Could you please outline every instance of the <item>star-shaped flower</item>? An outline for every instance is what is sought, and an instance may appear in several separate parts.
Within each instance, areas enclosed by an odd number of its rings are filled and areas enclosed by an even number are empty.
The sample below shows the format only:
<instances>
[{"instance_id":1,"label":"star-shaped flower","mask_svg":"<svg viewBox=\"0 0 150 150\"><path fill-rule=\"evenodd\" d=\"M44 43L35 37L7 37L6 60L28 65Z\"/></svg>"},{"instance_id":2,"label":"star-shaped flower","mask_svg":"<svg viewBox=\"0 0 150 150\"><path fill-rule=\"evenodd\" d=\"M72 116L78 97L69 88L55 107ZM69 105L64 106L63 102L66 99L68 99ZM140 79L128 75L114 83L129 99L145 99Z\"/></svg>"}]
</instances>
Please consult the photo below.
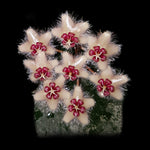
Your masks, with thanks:
<instances>
[{"instance_id":1,"label":"star-shaped flower","mask_svg":"<svg viewBox=\"0 0 150 150\"><path fill-rule=\"evenodd\" d=\"M85 55L86 55L88 59L91 59L96 62L100 70L104 70L106 69L111 58L119 54L120 50L120 48L121 46L112 42L112 33L108 31L107 31L103 33L100 33L97 37L95 36L90 36L92 35L85 37L84 38L84 42L87 43L88 43L88 50Z\"/></svg>"},{"instance_id":2,"label":"star-shaped flower","mask_svg":"<svg viewBox=\"0 0 150 150\"><path fill-rule=\"evenodd\" d=\"M87 110L95 105L95 101L91 98L85 98L83 97L83 93L81 88L80 86L76 86L74 89L73 95L71 96L72 95L68 92L67 98L64 99L64 102L67 108L67 110L63 118L63 121L67 123L68 123L73 119L75 118L79 120L83 125L87 125L89 122Z\"/></svg>"},{"instance_id":3,"label":"star-shaped flower","mask_svg":"<svg viewBox=\"0 0 150 150\"><path fill-rule=\"evenodd\" d=\"M73 56L66 52L63 52L62 55L62 63L59 65L55 67L55 72L61 74L65 76L63 77L67 80L72 80L72 81L76 80L78 77L82 77L84 78L88 77L88 73L83 67L86 61L87 60L85 56L81 56L74 58L73 57Z\"/></svg>"},{"instance_id":4,"label":"star-shaped flower","mask_svg":"<svg viewBox=\"0 0 150 150\"><path fill-rule=\"evenodd\" d=\"M67 96L67 94L68 94L66 90L63 89L64 81L65 81L64 78L63 79L61 75L60 77L59 77L55 80L45 80L43 83L43 88L37 91L33 96L35 101L39 101L46 100L49 107L51 111L55 111L57 107L59 100L63 98L61 97L64 97L64 95Z\"/></svg>"},{"instance_id":5,"label":"star-shaped flower","mask_svg":"<svg viewBox=\"0 0 150 150\"><path fill-rule=\"evenodd\" d=\"M45 52L47 54L51 55L55 53L55 49L50 46L50 42L51 38L52 37L50 32L48 31L44 33L39 33L34 30L31 28L30 28L25 31L26 35L26 40L25 40L20 44L18 48L21 53L26 54L31 54L31 56L35 56L39 54L41 52Z\"/></svg>"},{"instance_id":6,"label":"star-shaped flower","mask_svg":"<svg viewBox=\"0 0 150 150\"><path fill-rule=\"evenodd\" d=\"M88 22L78 21L78 22L73 19L68 13L65 13L61 15L61 18L59 23L58 26L52 29L52 34L60 39L61 39L62 43L63 46L68 49L68 48L73 47L74 47L76 43L78 43L82 44L82 40L79 39L82 38L83 34L88 30L90 26Z\"/></svg>"},{"instance_id":7,"label":"star-shaped flower","mask_svg":"<svg viewBox=\"0 0 150 150\"><path fill-rule=\"evenodd\" d=\"M69 65L68 67L64 67L63 71L65 74L64 75L65 79L69 80L67 79L69 79L73 81L76 80L79 74L79 70L77 69L74 68L76 67Z\"/></svg>"},{"instance_id":8,"label":"star-shaped flower","mask_svg":"<svg viewBox=\"0 0 150 150\"><path fill-rule=\"evenodd\" d=\"M32 82L36 82L38 80L43 81L51 77L51 72L52 68L56 66L57 64L58 66L58 61L56 60L50 60L48 61L44 52L40 52L42 53L39 53L37 57L36 56L35 60L32 60L28 59L24 60L24 64L26 68L30 70L29 78Z\"/></svg>"},{"instance_id":9,"label":"star-shaped flower","mask_svg":"<svg viewBox=\"0 0 150 150\"><path fill-rule=\"evenodd\" d=\"M75 38L75 34L70 32L68 34L64 33L61 37L62 39L62 43L65 48L69 49L71 47L75 47L75 46L79 41L79 40L76 36Z\"/></svg>"},{"instance_id":10,"label":"star-shaped flower","mask_svg":"<svg viewBox=\"0 0 150 150\"><path fill-rule=\"evenodd\" d=\"M97 89L99 96L104 97L110 96L114 98L119 100L123 99L123 90L122 85L128 82L129 80L128 76L126 75L121 74L117 74L113 73L112 68L108 66L109 67L105 70L100 73L102 74L94 74L89 76L90 80L96 84Z\"/></svg>"}]
</instances>

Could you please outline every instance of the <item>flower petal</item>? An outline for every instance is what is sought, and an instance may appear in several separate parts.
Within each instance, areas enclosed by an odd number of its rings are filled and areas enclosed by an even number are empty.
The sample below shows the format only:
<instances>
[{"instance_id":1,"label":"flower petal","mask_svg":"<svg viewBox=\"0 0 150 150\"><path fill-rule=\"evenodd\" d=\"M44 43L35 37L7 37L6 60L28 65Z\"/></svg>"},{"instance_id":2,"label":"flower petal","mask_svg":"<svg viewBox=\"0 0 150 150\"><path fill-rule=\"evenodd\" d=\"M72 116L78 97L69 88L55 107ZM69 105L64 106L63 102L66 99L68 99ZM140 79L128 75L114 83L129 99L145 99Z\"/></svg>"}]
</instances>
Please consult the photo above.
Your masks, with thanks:
<instances>
[{"instance_id":1,"label":"flower petal","mask_svg":"<svg viewBox=\"0 0 150 150\"><path fill-rule=\"evenodd\" d=\"M41 90L37 92L33 95L34 99L34 100L38 101L47 99L46 98L43 90Z\"/></svg>"},{"instance_id":2,"label":"flower petal","mask_svg":"<svg viewBox=\"0 0 150 150\"><path fill-rule=\"evenodd\" d=\"M47 100L47 103L49 107L51 110L55 110L56 109L58 104L58 100L56 100L52 98L51 100Z\"/></svg>"},{"instance_id":3,"label":"flower petal","mask_svg":"<svg viewBox=\"0 0 150 150\"><path fill-rule=\"evenodd\" d=\"M76 118L77 117L80 115L79 110L75 111L77 110L74 110L73 114Z\"/></svg>"},{"instance_id":4,"label":"flower petal","mask_svg":"<svg viewBox=\"0 0 150 150\"><path fill-rule=\"evenodd\" d=\"M71 31L74 25L74 23L72 19L69 15L68 13L64 13L66 14L62 14L61 17L61 27L62 31L67 31L65 32Z\"/></svg>"},{"instance_id":5,"label":"flower petal","mask_svg":"<svg viewBox=\"0 0 150 150\"><path fill-rule=\"evenodd\" d=\"M70 54L67 52L63 52L62 54L63 64L64 66L68 66L68 64L72 65L74 61L74 59L71 54Z\"/></svg>"},{"instance_id":6,"label":"flower petal","mask_svg":"<svg viewBox=\"0 0 150 150\"><path fill-rule=\"evenodd\" d=\"M51 100L52 98L52 94L49 92L50 93L46 94L47 99Z\"/></svg>"},{"instance_id":7,"label":"flower petal","mask_svg":"<svg viewBox=\"0 0 150 150\"><path fill-rule=\"evenodd\" d=\"M104 48L108 46L108 45L111 41L111 32L107 31L101 34L100 35L98 38L98 43L100 43L101 47L105 47Z\"/></svg>"},{"instance_id":8,"label":"flower petal","mask_svg":"<svg viewBox=\"0 0 150 150\"><path fill-rule=\"evenodd\" d=\"M105 89L103 95L105 96L109 96L110 94L110 92L106 90Z\"/></svg>"},{"instance_id":9,"label":"flower petal","mask_svg":"<svg viewBox=\"0 0 150 150\"><path fill-rule=\"evenodd\" d=\"M56 90L56 92L60 92L61 90L62 89L58 86L56 86L54 90Z\"/></svg>"},{"instance_id":10,"label":"flower petal","mask_svg":"<svg viewBox=\"0 0 150 150\"><path fill-rule=\"evenodd\" d=\"M73 74L78 75L79 75L79 70L78 69L74 69L73 72Z\"/></svg>"},{"instance_id":11,"label":"flower petal","mask_svg":"<svg viewBox=\"0 0 150 150\"><path fill-rule=\"evenodd\" d=\"M110 57L115 56L113 55L118 55L119 54L121 49L121 45L116 44L112 43L110 43L107 47L107 56Z\"/></svg>"},{"instance_id":12,"label":"flower petal","mask_svg":"<svg viewBox=\"0 0 150 150\"><path fill-rule=\"evenodd\" d=\"M97 84L97 83L100 78L100 76L96 74L93 74L89 76L89 79L96 84Z\"/></svg>"},{"instance_id":13,"label":"flower petal","mask_svg":"<svg viewBox=\"0 0 150 150\"><path fill-rule=\"evenodd\" d=\"M100 52L100 46L95 46L93 47L95 52L99 54Z\"/></svg>"},{"instance_id":14,"label":"flower petal","mask_svg":"<svg viewBox=\"0 0 150 150\"><path fill-rule=\"evenodd\" d=\"M64 67L62 66L64 65L59 65L55 67L55 72L58 73L62 73Z\"/></svg>"},{"instance_id":15,"label":"flower petal","mask_svg":"<svg viewBox=\"0 0 150 150\"><path fill-rule=\"evenodd\" d=\"M74 37L74 42L77 43L79 42L79 39L76 37Z\"/></svg>"},{"instance_id":16,"label":"flower petal","mask_svg":"<svg viewBox=\"0 0 150 150\"><path fill-rule=\"evenodd\" d=\"M63 38L66 42L67 40L67 36L69 36L65 33L60 37Z\"/></svg>"},{"instance_id":17,"label":"flower petal","mask_svg":"<svg viewBox=\"0 0 150 150\"><path fill-rule=\"evenodd\" d=\"M82 100L78 99L77 104L78 102L78 106L81 105L85 104L84 103Z\"/></svg>"},{"instance_id":18,"label":"flower petal","mask_svg":"<svg viewBox=\"0 0 150 150\"><path fill-rule=\"evenodd\" d=\"M106 70L106 69L108 65L107 59L106 61L101 61L97 63L98 67L101 71Z\"/></svg>"},{"instance_id":19,"label":"flower petal","mask_svg":"<svg viewBox=\"0 0 150 150\"><path fill-rule=\"evenodd\" d=\"M100 92L104 89L99 85L96 86L98 87L96 87L99 92Z\"/></svg>"},{"instance_id":20,"label":"flower petal","mask_svg":"<svg viewBox=\"0 0 150 150\"><path fill-rule=\"evenodd\" d=\"M94 50L91 49L89 52L89 55L92 56L96 54Z\"/></svg>"},{"instance_id":21,"label":"flower petal","mask_svg":"<svg viewBox=\"0 0 150 150\"><path fill-rule=\"evenodd\" d=\"M51 75L51 73L49 72L47 72L45 73L46 77L50 77Z\"/></svg>"},{"instance_id":22,"label":"flower petal","mask_svg":"<svg viewBox=\"0 0 150 150\"><path fill-rule=\"evenodd\" d=\"M85 113L86 110L84 106L81 106L79 111L82 113Z\"/></svg>"},{"instance_id":23,"label":"flower petal","mask_svg":"<svg viewBox=\"0 0 150 150\"><path fill-rule=\"evenodd\" d=\"M62 44L65 45L66 43L65 39L64 41L63 39Z\"/></svg>"},{"instance_id":24,"label":"flower petal","mask_svg":"<svg viewBox=\"0 0 150 150\"><path fill-rule=\"evenodd\" d=\"M95 103L94 99L90 98L84 98L84 105L83 105L86 109L90 109L89 108L94 106L95 104Z\"/></svg>"},{"instance_id":25,"label":"flower petal","mask_svg":"<svg viewBox=\"0 0 150 150\"><path fill-rule=\"evenodd\" d=\"M115 91L109 94L112 96L112 97L118 100L122 100L123 98L123 93L119 88L115 88Z\"/></svg>"},{"instance_id":26,"label":"flower petal","mask_svg":"<svg viewBox=\"0 0 150 150\"><path fill-rule=\"evenodd\" d=\"M54 99L55 99L55 100L59 98L59 94L55 93L56 94L52 94Z\"/></svg>"},{"instance_id":27,"label":"flower petal","mask_svg":"<svg viewBox=\"0 0 150 150\"><path fill-rule=\"evenodd\" d=\"M55 59L54 60L50 60L49 63L51 67L49 68L53 68L56 67L59 63L59 61Z\"/></svg>"},{"instance_id":28,"label":"flower petal","mask_svg":"<svg viewBox=\"0 0 150 150\"><path fill-rule=\"evenodd\" d=\"M69 93L66 89L65 91L63 88L59 94L60 98L63 99L64 104L68 107L68 105L70 105L71 96L70 91Z\"/></svg>"},{"instance_id":29,"label":"flower petal","mask_svg":"<svg viewBox=\"0 0 150 150\"><path fill-rule=\"evenodd\" d=\"M101 78L107 79L105 78L112 79L113 75L113 74L112 70L110 66L108 66L106 70L105 68L105 70L101 72ZM101 64L105 64L103 63L105 62L101 63ZM98 64L100 64L99 62Z\"/></svg>"},{"instance_id":30,"label":"flower petal","mask_svg":"<svg viewBox=\"0 0 150 150\"><path fill-rule=\"evenodd\" d=\"M115 86L119 86L128 82L129 80L128 76L126 75L115 75L112 80L113 85Z\"/></svg>"},{"instance_id":31,"label":"flower petal","mask_svg":"<svg viewBox=\"0 0 150 150\"><path fill-rule=\"evenodd\" d=\"M69 32L68 35L70 39L74 39L75 34L71 32Z\"/></svg>"},{"instance_id":32,"label":"flower petal","mask_svg":"<svg viewBox=\"0 0 150 150\"><path fill-rule=\"evenodd\" d=\"M101 52L104 54L108 53L107 52L105 48L101 48L100 51Z\"/></svg>"},{"instance_id":33,"label":"flower petal","mask_svg":"<svg viewBox=\"0 0 150 150\"><path fill-rule=\"evenodd\" d=\"M54 83L56 82L50 82L49 84L50 88L54 89L56 84Z\"/></svg>"},{"instance_id":34,"label":"flower petal","mask_svg":"<svg viewBox=\"0 0 150 150\"><path fill-rule=\"evenodd\" d=\"M45 86L44 88L44 92L46 92L46 93L50 91L50 87L49 86Z\"/></svg>"},{"instance_id":35,"label":"flower petal","mask_svg":"<svg viewBox=\"0 0 150 150\"><path fill-rule=\"evenodd\" d=\"M84 125L88 124L89 123L88 116L88 115L85 111L84 113L80 113L79 117L78 115L78 120Z\"/></svg>"},{"instance_id":36,"label":"flower petal","mask_svg":"<svg viewBox=\"0 0 150 150\"><path fill-rule=\"evenodd\" d=\"M40 67L36 69L36 72L40 73L38 74L42 73L42 68Z\"/></svg>"},{"instance_id":37,"label":"flower petal","mask_svg":"<svg viewBox=\"0 0 150 150\"><path fill-rule=\"evenodd\" d=\"M49 66L49 62L47 60L47 56L46 58L45 52L40 51L37 56L36 55L35 62L37 67L45 67Z\"/></svg>"},{"instance_id":38,"label":"flower petal","mask_svg":"<svg viewBox=\"0 0 150 150\"><path fill-rule=\"evenodd\" d=\"M63 87L65 80L64 76L62 75L60 75L55 81L56 85L58 85L61 89Z\"/></svg>"},{"instance_id":39,"label":"flower petal","mask_svg":"<svg viewBox=\"0 0 150 150\"><path fill-rule=\"evenodd\" d=\"M34 77L34 73L32 73L29 75L29 79L33 82L36 83L38 80L39 79Z\"/></svg>"},{"instance_id":40,"label":"flower petal","mask_svg":"<svg viewBox=\"0 0 150 150\"><path fill-rule=\"evenodd\" d=\"M108 85L106 89L110 91L110 92L114 92L115 89L114 86L110 85Z\"/></svg>"},{"instance_id":41,"label":"flower petal","mask_svg":"<svg viewBox=\"0 0 150 150\"><path fill-rule=\"evenodd\" d=\"M47 73L49 69L47 67L43 67L42 69L42 73Z\"/></svg>"},{"instance_id":42,"label":"flower petal","mask_svg":"<svg viewBox=\"0 0 150 150\"><path fill-rule=\"evenodd\" d=\"M51 30L51 31L54 36L61 38L61 36L63 33L62 29L60 28L62 27L56 27Z\"/></svg>"},{"instance_id":43,"label":"flower petal","mask_svg":"<svg viewBox=\"0 0 150 150\"><path fill-rule=\"evenodd\" d=\"M75 47L75 43L73 41L70 45L71 47Z\"/></svg>"},{"instance_id":44,"label":"flower petal","mask_svg":"<svg viewBox=\"0 0 150 150\"><path fill-rule=\"evenodd\" d=\"M18 46L18 50L23 53L30 53L31 51L30 46L32 45L28 42L24 42L26 43L23 43Z\"/></svg>"},{"instance_id":45,"label":"flower petal","mask_svg":"<svg viewBox=\"0 0 150 150\"><path fill-rule=\"evenodd\" d=\"M112 82L112 81L108 79L106 79L104 83L105 86L107 86L113 83Z\"/></svg>"},{"instance_id":46,"label":"flower petal","mask_svg":"<svg viewBox=\"0 0 150 150\"><path fill-rule=\"evenodd\" d=\"M107 58L105 55L101 54L100 58L101 56L101 61L105 61Z\"/></svg>"},{"instance_id":47,"label":"flower petal","mask_svg":"<svg viewBox=\"0 0 150 150\"><path fill-rule=\"evenodd\" d=\"M68 107L68 111L72 112L74 110L74 106L73 105L69 105Z\"/></svg>"},{"instance_id":48,"label":"flower petal","mask_svg":"<svg viewBox=\"0 0 150 150\"><path fill-rule=\"evenodd\" d=\"M80 86L75 86L73 94L73 98L77 98L82 99L83 98L83 94L82 90Z\"/></svg>"},{"instance_id":49,"label":"flower petal","mask_svg":"<svg viewBox=\"0 0 150 150\"><path fill-rule=\"evenodd\" d=\"M98 59L95 55L92 59L94 60L92 61L98 62L99 61L99 57Z\"/></svg>"},{"instance_id":50,"label":"flower petal","mask_svg":"<svg viewBox=\"0 0 150 150\"><path fill-rule=\"evenodd\" d=\"M64 75L64 76L66 80L70 79L70 77L68 75Z\"/></svg>"},{"instance_id":51,"label":"flower petal","mask_svg":"<svg viewBox=\"0 0 150 150\"><path fill-rule=\"evenodd\" d=\"M71 100L70 103L76 105L77 105L77 102L75 98Z\"/></svg>"},{"instance_id":52,"label":"flower petal","mask_svg":"<svg viewBox=\"0 0 150 150\"><path fill-rule=\"evenodd\" d=\"M104 86L105 81L103 80L105 79L102 79L98 80L98 83L102 86Z\"/></svg>"},{"instance_id":53,"label":"flower petal","mask_svg":"<svg viewBox=\"0 0 150 150\"><path fill-rule=\"evenodd\" d=\"M75 67L70 65L69 65L68 69L70 69L69 72L71 71L72 72L73 71Z\"/></svg>"},{"instance_id":54,"label":"flower petal","mask_svg":"<svg viewBox=\"0 0 150 150\"><path fill-rule=\"evenodd\" d=\"M37 32L31 28L30 28L26 30L27 37L29 42L33 44L34 43L38 42L39 40L39 36Z\"/></svg>"},{"instance_id":55,"label":"flower petal","mask_svg":"<svg viewBox=\"0 0 150 150\"><path fill-rule=\"evenodd\" d=\"M51 55L55 54L56 51L57 50L49 46L47 46L47 49L46 54ZM51 61L53 61L52 59Z\"/></svg>"},{"instance_id":56,"label":"flower petal","mask_svg":"<svg viewBox=\"0 0 150 150\"><path fill-rule=\"evenodd\" d=\"M86 29L87 31L90 26L88 22L84 22L82 21L80 22L75 25L76 31L76 36L78 37L85 32L86 32Z\"/></svg>"},{"instance_id":57,"label":"flower petal","mask_svg":"<svg viewBox=\"0 0 150 150\"><path fill-rule=\"evenodd\" d=\"M80 77L87 78L88 78L89 75L88 72L82 69L81 71L80 69Z\"/></svg>"},{"instance_id":58,"label":"flower petal","mask_svg":"<svg viewBox=\"0 0 150 150\"><path fill-rule=\"evenodd\" d=\"M72 76L71 79L73 81L77 79L77 76Z\"/></svg>"},{"instance_id":59,"label":"flower petal","mask_svg":"<svg viewBox=\"0 0 150 150\"><path fill-rule=\"evenodd\" d=\"M31 71L35 71L36 70L36 66L35 61L27 59L23 61L23 65L24 64L26 68L30 69Z\"/></svg>"},{"instance_id":60,"label":"flower petal","mask_svg":"<svg viewBox=\"0 0 150 150\"><path fill-rule=\"evenodd\" d=\"M63 118L63 122L64 120L67 124L68 123L73 119L74 119L73 113L68 111L67 111L64 116Z\"/></svg>"},{"instance_id":61,"label":"flower petal","mask_svg":"<svg viewBox=\"0 0 150 150\"><path fill-rule=\"evenodd\" d=\"M34 77L37 78L38 78L42 75L39 73L34 73Z\"/></svg>"},{"instance_id":62,"label":"flower petal","mask_svg":"<svg viewBox=\"0 0 150 150\"><path fill-rule=\"evenodd\" d=\"M42 51L47 51L47 48L44 44L41 48Z\"/></svg>"},{"instance_id":63,"label":"flower petal","mask_svg":"<svg viewBox=\"0 0 150 150\"><path fill-rule=\"evenodd\" d=\"M67 67L64 67L62 71L65 72L69 72Z\"/></svg>"},{"instance_id":64,"label":"flower petal","mask_svg":"<svg viewBox=\"0 0 150 150\"><path fill-rule=\"evenodd\" d=\"M38 41L40 41L45 45L47 46L48 45L50 40L51 40L52 37L51 32L48 31L43 34L40 34L40 38L39 36L40 40Z\"/></svg>"}]
</instances>

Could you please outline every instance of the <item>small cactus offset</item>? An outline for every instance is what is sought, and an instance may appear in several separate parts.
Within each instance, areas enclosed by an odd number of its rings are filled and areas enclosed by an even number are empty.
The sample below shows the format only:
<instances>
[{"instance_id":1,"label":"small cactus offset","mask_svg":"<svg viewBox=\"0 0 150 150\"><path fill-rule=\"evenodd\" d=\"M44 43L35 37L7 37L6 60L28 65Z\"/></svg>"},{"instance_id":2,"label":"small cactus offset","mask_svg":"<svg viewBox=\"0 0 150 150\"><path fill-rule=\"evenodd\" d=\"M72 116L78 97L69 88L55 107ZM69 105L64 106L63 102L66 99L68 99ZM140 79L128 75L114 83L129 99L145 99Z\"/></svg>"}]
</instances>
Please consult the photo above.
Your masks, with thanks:
<instances>
[{"instance_id":1,"label":"small cactus offset","mask_svg":"<svg viewBox=\"0 0 150 150\"><path fill-rule=\"evenodd\" d=\"M91 135L89 134L100 135L117 134L121 133L122 123L122 101L124 97L125 84L129 81L129 77L123 73L119 73L115 69L111 67L111 62L114 61L115 57L119 55L121 51L121 45L114 43L112 37L112 32L108 31L98 33L98 35L94 35L91 31L89 22L80 20L78 21L67 12L62 14L55 27L48 29L46 32L42 31L37 31L30 27L25 32L26 36L24 41L18 46L19 53L23 54L27 57L23 62L25 68L27 68L30 80L39 86L33 92L33 98L35 103L34 114L35 125L37 134L41 137L59 135Z\"/></svg>"}]
</instances>

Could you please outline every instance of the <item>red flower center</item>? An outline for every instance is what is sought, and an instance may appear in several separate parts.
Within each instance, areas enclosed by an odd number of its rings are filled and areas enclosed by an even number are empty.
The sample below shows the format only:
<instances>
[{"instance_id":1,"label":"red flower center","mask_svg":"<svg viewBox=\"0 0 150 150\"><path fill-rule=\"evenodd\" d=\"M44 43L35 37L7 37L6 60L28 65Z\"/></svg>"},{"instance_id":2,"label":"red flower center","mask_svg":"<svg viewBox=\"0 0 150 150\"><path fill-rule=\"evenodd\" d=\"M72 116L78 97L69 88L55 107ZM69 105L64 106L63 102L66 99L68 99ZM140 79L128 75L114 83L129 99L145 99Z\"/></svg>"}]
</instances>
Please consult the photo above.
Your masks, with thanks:
<instances>
[{"instance_id":1,"label":"red flower center","mask_svg":"<svg viewBox=\"0 0 150 150\"><path fill-rule=\"evenodd\" d=\"M79 40L76 36L75 38L75 34L71 32L67 33L69 34L65 33L60 37L64 40L62 40L62 44L68 49L71 47L74 47L77 42L78 44Z\"/></svg>"},{"instance_id":2,"label":"red flower center","mask_svg":"<svg viewBox=\"0 0 150 150\"><path fill-rule=\"evenodd\" d=\"M64 67L64 69L62 70L65 74L64 75L65 79L69 80L67 79L69 79L73 81L77 79L77 75L79 75L79 70L77 69L74 68L76 67L69 65L69 67Z\"/></svg>"},{"instance_id":3,"label":"red flower center","mask_svg":"<svg viewBox=\"0 0 150 150\"><path fill-rule=\"evenodd\" d=\"M91 49L89 52L89 55L94 57L92 59L96 62L100 61L98 60L105 61L107 57L103 54L106 54L107 53L106 49L102 48L100 50L100 46L94 46L94 48L93 46L94 50Z\"/></svg>"},{"instance_id":4,"label":"red flower center","mask_svg":"<svg viewBox=\"0 0 150 150\"><path fill-rule=\"evenodd\" d=\"M71 112L73 112L73 114L76 118L77 117L81 114L79 113L84 113L86 110L84 106L81 106L85 103L81 100L80 99L76 100L78 99L73 99L69 102L71 102L71 105L68 106L68 110Z\"/></svg>"},{"instance_id":5,"label":"red flower center","mask_svg":"<svg viewBox=\"0 0 150 150\"><path fill-rule=\"evenodd\" d=\"M36 55L38 50L45 51L47 50L47 47L45 45L44 46L42 42L36 42L36 44L32 44L30 48L32 50L31 54L32 56Z\"/></svg>"},{"instance_id":6,"label":"red flower center","mask_svg":"<svg viewBox=\"0 0 150 150\"><path fill-rule=\"evenodd\" d=\"M36 69L36 73L34 73L34 77L37 78L38 78L42 81L45 80L46 77L50 77L51 74L50 73L48 70L50 70L46 67L42 67L44 68L38 67L40 68Z\"/></svg>"},{"instance_id":7,"label":"red flower center","mask_svg":"<svg viewBox=\"0 0 150 150\"><path fill-rule=\"evenodd\" d=\"M110 94L110 92L114 92L115 89L113 85L112 86L112 82L108 79L107 78L104 82L104 79L101 79L97 82L101 85L97 85L97 89L98 91L103 93L104 96L109 96Z\"/></svg>"},{"instance_id":8,"label":"red flower center","mask_svg":"<svg viewBox=\"0 0 150 150\"><path fill-rule=\"evenodd\" d=\"M45 86L44 88L44 92L48 93L46 95L46 97L49 99L53 99L51 98L58 99L59 97L58 91L59 93L61 91L61 88L58 86L56 86L55 82L51 82L50 81L49 86Z\"/></svg>"}]
</instances>

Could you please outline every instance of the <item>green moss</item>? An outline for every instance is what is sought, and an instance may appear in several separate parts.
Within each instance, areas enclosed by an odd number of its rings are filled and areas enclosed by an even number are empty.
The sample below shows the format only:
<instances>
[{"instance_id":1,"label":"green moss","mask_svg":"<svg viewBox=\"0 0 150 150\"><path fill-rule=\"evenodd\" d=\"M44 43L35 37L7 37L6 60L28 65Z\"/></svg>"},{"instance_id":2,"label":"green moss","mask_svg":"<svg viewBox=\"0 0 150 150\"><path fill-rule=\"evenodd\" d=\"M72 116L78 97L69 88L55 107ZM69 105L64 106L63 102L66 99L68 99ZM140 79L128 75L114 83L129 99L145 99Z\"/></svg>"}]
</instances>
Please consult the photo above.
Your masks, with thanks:
<instances>
[{"instance_id":1,"label":"green moss","mask_svg":"<svg viewBox=\"0 0 150 150\"><path fill-rule=\"evenodd\" d=\"M39 109L37 110L35 110L34 113L34 118L36 122L41 116L42 118L43 114Z\"/></svg>"}]
</instances>

